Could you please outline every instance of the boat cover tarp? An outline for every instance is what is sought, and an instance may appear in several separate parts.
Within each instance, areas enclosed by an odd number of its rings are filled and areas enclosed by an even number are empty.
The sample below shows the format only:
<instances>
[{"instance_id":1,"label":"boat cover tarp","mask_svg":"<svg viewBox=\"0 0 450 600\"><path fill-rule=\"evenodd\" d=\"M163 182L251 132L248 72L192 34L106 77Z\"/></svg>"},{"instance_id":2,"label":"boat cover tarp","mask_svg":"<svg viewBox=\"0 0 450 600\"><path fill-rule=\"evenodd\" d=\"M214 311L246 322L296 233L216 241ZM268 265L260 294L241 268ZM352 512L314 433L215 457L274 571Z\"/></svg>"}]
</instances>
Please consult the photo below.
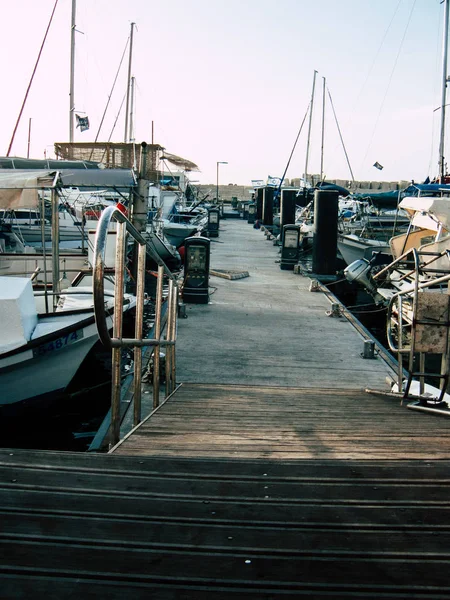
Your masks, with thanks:
<instances>
[{"instance_id":1,"label":"boat cover tarp","mask_svg":"<svg viewBox=\"0 0 450 600\"><path fill-rule=\"evenodd\" d=\"M41 170L81 169L99 169L101 168L98 163L92 161L70 160L44 159L32 159L20 157L0 157L0 169L17 169L24 170L28 169Z\"/></svg>"},{"instance_id":2,"label":"boat cover tarp","mask_svg":"<svg viewBox=\"0 0 450 600\"><path fill-rule=\"evenodd\" d=\"M38 193L39 189L52 187L54 183L56 171L41 171L34 170L25 172L13 171L0 172L0 209L11 209L37 207L39 203L39 197Z\"/></svg>"},{"instance_id":3,"label":"boat cover tarp","mask_svg":"<svg viewBox=\"0 0 450 600\"><path fill-rule=\"evenodd\" d=\"M110 188L118 189L119 188L129 188L137 185L137 181L133 170L129 169L101 169L97 170L63 169L60 172L60 182L63 187L87 187Z\"/></svg>"},{"instance_id":4,"label":"boat cover tarp","mask_svg":"<svg viewBox=\"0 0 450 600\"><path fill-rule=\"evenodd\" d=\"M357 193L352 196L355 200L362 201L368 201L373 204L376 208L383 209L393 209L397 207L398 200L399 196L399 191L395 190L390 191L374 193L369 193L361 194Z\"/></svg>"}]
</instances>

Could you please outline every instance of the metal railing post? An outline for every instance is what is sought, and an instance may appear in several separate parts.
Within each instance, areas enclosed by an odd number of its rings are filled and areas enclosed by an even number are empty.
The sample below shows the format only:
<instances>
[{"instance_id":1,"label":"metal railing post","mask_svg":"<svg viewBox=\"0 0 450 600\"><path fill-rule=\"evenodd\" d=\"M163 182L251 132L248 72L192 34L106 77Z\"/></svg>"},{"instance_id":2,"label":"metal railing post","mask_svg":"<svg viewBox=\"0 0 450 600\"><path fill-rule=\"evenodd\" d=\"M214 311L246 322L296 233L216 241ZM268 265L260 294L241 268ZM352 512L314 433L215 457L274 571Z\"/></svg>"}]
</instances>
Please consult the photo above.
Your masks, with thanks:
<instances>
[{"instance_id":1,"label":"metal railing post","mask_svg":"<svg viewBox=\"0 0 450 600\"><path fill-rule=\"evenodd\" d=\"M138 253L137 278L136 287L136 295L137 299L136 306L135 339L142 339L143 325L144 297L145 269L146 247L139 244ZM135 346L134 351L134 404L133 423L135 427L141 420L141 392L142 370L142 346Z\"/></svg>"},{"instance_id":2,"label":"metal railing post","mask_svg":"<svg viewBox=\"0 0 450 600\"><path fill-rule=\"evenodd\" d=\"M113 333L114 338L121 340L122 336L123 308L124 282L125 251L126 237L126 223L118 223L117 228L116 251L116 262L115 283ZM114 446L120 439L120 411L121 389L121 346L119 345L112 349L112 393L111 416L111 441Z\"/></svg>"},{"instance_id":3,"label":"metal railing post","mask_svg":"<svg viewBox=\"0 0 450 600\"><path fill-rule=\"evenodd\" d=\"M155 322L154 326L155 332L155 338L157 341L157 345L155 345L153 356L153 408L157 408L159 406L160 364L160 346L159 344L161 336L161 319L162 305L163 283L164 270L162 266L158 266L158 273L156 293L155 318Z\"/></svg>"}]
</instances>

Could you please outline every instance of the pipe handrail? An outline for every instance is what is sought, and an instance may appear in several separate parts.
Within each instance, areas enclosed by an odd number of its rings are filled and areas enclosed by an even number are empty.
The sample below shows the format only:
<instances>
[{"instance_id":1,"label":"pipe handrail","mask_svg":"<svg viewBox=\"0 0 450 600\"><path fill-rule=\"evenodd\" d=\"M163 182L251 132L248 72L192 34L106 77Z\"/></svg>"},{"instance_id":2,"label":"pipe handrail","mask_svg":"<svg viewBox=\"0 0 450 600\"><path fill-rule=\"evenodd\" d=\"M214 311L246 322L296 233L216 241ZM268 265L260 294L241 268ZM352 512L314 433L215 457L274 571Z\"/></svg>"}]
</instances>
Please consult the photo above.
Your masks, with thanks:
<instances>
[{"instance_id":1,"label":"pipe handrail","mask_svg":"<svg viewBox=\"0 0 450 600\"><path fill-rule=\"evenodd\" d=\"M94 245L93 284L94 314L100 339L105 346L111 348L113 365L112 376L111 421L111 442L113 446L120 440L121 348L133 346L135 367L134 372L134 405L133 418L134 426L138 425L141 418L142 347L153 347L153 408L159 407L159 364L161 347L167 347L166 360L166 371L171 375L166 381L166 397L174 390L175 364L176 323L178 306L178 292L177 281L163 260L152 248L148 247L144 237L118 208L111 206L103 211L98 224ZM134 338L122 338L122 327L124 296L126 240L127 231L138 245L138 254L136 284L136 321ZM110 336L105 307L105 291L104 287L105 257L109 225L112 219L118 221L116 247L113 336ZM158 265L154 334L153 338L142 338L144 301L145 263L147 252ZM169 281L169 292L167 300L168 324L166 339L161 339L165 324L162 319L163 303L163 280L165 276Z\"/></svg>"}]
</instances>

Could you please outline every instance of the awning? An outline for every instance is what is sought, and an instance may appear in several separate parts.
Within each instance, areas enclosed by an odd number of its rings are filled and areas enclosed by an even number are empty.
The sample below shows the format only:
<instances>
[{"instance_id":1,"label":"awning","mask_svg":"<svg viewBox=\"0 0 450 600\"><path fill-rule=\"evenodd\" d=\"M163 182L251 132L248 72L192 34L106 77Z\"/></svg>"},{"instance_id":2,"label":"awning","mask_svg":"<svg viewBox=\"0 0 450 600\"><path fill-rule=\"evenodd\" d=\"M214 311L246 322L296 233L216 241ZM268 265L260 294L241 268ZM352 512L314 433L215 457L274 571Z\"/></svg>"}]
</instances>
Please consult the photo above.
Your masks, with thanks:
<instances>
[{"instance_id":1,"label":"awning","mask_svg":"<svg viewBox=\"0 0 450 600\"><path fill-rule=\"evenodd\" d=\"M0 209L32 208L39 206L39 197L38 193L39 189L53 187L55 183L57 172L53 171L31 171L21 172L8 170L6 173L0 171Z\"/></svg>"},{"instance_id":2,"label":"awning","mask_svg":"<svg viewBox=\"0 0 450 600\"><path fill-rule=\"evenodd\" d=\"M168 153L164 150L162 157L161 155L161 160L166 160L171 163L180 168L187 171L198 171L199 167L193 162L178 156Z\"/></svg>"}]
</instances>

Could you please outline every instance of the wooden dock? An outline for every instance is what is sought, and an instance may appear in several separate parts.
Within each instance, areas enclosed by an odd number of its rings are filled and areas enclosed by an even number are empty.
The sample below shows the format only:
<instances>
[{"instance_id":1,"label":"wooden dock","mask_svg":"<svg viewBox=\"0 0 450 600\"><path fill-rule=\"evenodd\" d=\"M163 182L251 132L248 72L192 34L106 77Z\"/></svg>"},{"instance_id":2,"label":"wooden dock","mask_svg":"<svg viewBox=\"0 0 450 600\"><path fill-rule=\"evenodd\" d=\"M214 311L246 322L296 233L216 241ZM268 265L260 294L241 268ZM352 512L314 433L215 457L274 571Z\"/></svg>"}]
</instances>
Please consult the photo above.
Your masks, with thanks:
<instances>
[{"instance_id":1,"label":"wooden dock","mask_svg":"<svg viewBox=\"0 0 450 600\"><path fill-rule=\"evenodd\" d=\"M388 395L365 392L366 387L387 391L386 376L392 376L391 366L380 357L363 359L363 337L344 316L330 316L331 298L322 292L311 292L309 278L279 270L277 248L242 220L222 221L219 239L212 243L212 267L218 270L248 271L249 277L239 279L211 278L211 304L188 306L188 318L179 322L177 354L179 389L108 454L81 454L24 450L0 450L1 598L64 598L246 600L290 598L337 599L450 599L450 502L450 425L448 419L412 411Z\"/></svg>"}]
</instances>

